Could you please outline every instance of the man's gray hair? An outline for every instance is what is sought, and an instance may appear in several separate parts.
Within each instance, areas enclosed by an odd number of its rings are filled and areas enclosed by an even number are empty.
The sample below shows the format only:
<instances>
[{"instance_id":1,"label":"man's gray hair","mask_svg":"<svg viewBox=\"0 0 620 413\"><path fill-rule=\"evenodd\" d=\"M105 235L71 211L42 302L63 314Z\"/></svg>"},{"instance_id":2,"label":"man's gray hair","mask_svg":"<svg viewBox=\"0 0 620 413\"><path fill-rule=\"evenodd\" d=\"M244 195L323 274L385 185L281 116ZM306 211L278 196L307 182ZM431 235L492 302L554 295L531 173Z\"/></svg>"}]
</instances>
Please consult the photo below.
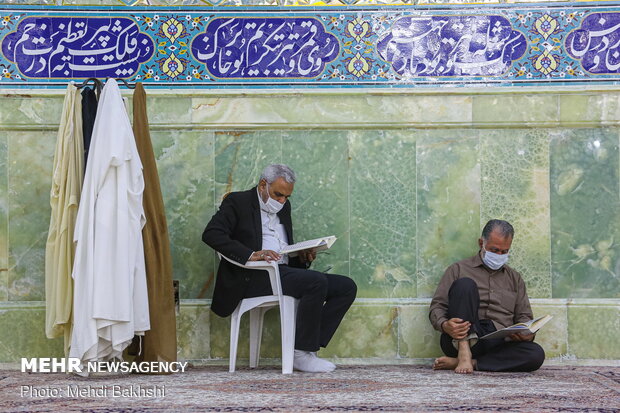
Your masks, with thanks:
<instances>
[{"instance_id":1,"label":"man's gray hair","mask_svg":"<svg viewBox=\"0 0 620 413\"><path fill-rule=\"evenodd\" d=\"M267 183L271 184L272 183L279 178L283 178L287 183L295 183L296 179L295 173L291 168L286 165L282 164L271 164L266 167L263 171L260 177L260 180L264 179Z\"/></svg>"},{"instance_id":2,"label":"man's gray hair","mask_svg":"<svg viewBox=\"0 0 620 413\"><path fill-rule=\"evenodd\" d=\"M487 222L483 229L482 234L482 239L486 241L488 240L491 233L496 230L499 231L503 238L514 238L514 229L512 225L508 222L503 220L493 219Z\"/></svg>"}]
</instances>

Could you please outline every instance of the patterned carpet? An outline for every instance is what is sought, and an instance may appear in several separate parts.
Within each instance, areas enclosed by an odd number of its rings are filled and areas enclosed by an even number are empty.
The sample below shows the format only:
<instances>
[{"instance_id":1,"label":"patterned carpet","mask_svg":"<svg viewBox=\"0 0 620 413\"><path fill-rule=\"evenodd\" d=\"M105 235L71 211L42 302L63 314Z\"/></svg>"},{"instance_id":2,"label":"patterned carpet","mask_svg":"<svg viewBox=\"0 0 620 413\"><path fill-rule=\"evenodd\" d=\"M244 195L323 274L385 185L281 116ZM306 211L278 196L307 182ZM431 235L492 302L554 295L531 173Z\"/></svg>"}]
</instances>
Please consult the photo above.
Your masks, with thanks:
<instances>
[{"instance_id":1,"label":"patterned carpet","mask_svg":"<svg viewBox=\"0 0 620 413\"><path fill-rule=\"evenodd\" d=\"M533 373L480 373L464 376L448 371L433 371L428 366L410 365L387 366L341 366L334 373L281 375L276 367L264 367L254 370L243 368L232 374L223 366L192 367L186 372L168 376L127 375L123 376L88 378L62 374L31 374L10 370L0 370L0 412L275 412L341 412L345 411L418 412L594 412L604 413L620 412L620 367L598 367L550 366Z\"/></svg>"}]
</instances>

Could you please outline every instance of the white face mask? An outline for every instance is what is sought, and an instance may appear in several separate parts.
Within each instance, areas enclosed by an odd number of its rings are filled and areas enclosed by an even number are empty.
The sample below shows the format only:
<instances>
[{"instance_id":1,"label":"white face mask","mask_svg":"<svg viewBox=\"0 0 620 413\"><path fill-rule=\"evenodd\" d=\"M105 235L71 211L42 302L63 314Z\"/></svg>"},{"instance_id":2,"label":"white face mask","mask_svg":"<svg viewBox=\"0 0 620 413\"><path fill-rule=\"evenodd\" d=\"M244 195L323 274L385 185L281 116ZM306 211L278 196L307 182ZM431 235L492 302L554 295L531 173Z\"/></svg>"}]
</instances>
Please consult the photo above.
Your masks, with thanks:
<instances>
[{"instance_id":1,"label":"white face mask","mask_svg":"<svg viewBox=\"0 0 620 413\"><path fill-rule=\"evenodd\" d=\"M494 270L498 270L508 262L509 257L509 253L503 254L498 254L491 252L487 251L483 246L484 253L482 258L485 265Z\"/></svg>"},{"instance_id":2,"label":"white face mask","mask_svg":"<svg viewBox=\"0 0 620 413\"><path fill-rule=\"evenodd\" d=\"M285 205L277 201L269 196L269 185L267 182L265 191L266 190L268 198L267 202L263 202L262 200L262 196L259 197L261 201L260 204L260 208L264 211L271 214L277 214L283 207Z\"/></svg>"}]
</instances>

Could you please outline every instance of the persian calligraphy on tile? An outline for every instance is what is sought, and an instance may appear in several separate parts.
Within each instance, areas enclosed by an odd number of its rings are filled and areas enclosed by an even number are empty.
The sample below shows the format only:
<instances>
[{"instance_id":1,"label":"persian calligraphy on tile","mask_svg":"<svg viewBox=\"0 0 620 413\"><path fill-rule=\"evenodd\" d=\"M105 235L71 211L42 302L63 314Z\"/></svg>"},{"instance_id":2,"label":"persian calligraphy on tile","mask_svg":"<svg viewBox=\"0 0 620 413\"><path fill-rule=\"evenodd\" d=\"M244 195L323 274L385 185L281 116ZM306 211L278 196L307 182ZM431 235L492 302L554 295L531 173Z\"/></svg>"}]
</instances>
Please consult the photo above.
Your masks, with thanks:
<instances>
[{"instance_id":1,"label":"persian calligraphy on tile","mask_svg":"<svg viewBox=\"0 0 620 413\"><path fill-rule=\"evenodd\" d=\"M591 73L602 74L620 73L620 13L596 13L588 16L584 19L580 28L572 32L567 36L566 43L566 48L569 55L581 61L581 64L585 70Z\"/></svg>"},{"instance_id":2,"label":"persian calligraphy on tile","mask_svg":"<svg viewBox=\"0 0 620 413\"><path fill-rule=\"evenodd\" d=\"M420 17L414 16L402 17L396 21L387 35L377 43L377 49L384 60L391 63L393 68L400 76L497 76L506 72L511 66L513 61L522 57L527 47L525 36L520 32L513 29L509 21L505 17L491 15L489 16L428 16Z\"/></svg>"},{"instance_id":3,"label":"persian calligraphy on tile","mask_svg":"<svg viewBox=\"0 0 620 413\"><path fill-rule=\"evenodd\" d=\"M301 78L316 77L322 73L326 63L335 60L340 51L338 39L332 34L326 32L318 20L311 18L292 18L221 18L212 20L206 27L206 32L196 37L192 44L192 52L196 59L204 63L212 76L219 78Z\"/></svg>"},{"instance_id":4,"label":"persian calligraphy on tile","mask_svg":"<svg viewBox=\"0 0 620 413\"><path fill-rule=\"evenodd\" d=\"M154 51L153 40L141 32L133 19L121 17L108 18L90 17L29 17L20 21L16 31L7 35L2 42L2 52L9 60L15 62L23 76L34 78L124 77L131 76L136 72L140 63L150 59Z\"/></svg>"}]
</instances>

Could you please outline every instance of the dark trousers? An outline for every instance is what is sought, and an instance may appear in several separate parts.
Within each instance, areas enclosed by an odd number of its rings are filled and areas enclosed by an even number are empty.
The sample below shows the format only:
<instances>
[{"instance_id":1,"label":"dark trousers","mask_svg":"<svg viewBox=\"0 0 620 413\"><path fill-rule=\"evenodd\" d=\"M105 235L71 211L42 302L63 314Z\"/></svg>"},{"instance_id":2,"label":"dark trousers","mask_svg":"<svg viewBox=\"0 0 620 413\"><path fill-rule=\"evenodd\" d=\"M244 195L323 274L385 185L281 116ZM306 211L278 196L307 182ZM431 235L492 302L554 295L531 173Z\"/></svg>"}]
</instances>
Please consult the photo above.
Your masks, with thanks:
<instances>
[{"instance_id":1,"label":"dark trousers","mask_svg":"<svg viewBox=\"0 0 620 413\"><path fill-rule=\"evenodd\" d=\"M318 351L320 347L326 347L355 298L357 290L355 282L348 277L334 274L327 274L316 271L281 265L279 267L283 294L300 299L296 323L295 349L307 351ZM272 294L270 283L266 273L253 276L245 295L246 298Z\"/></svg>"},{"instance_id":2,"label":"dark trousers","mask_svg":"<svg viewBox=\"0 0 620 413\"><path fill-rule=\"evenodd\" d=\"M533 371L538 369L543 363L545 356L544 351L541 346L533 342L526 342L506 341L502 339L492 339L490 340L479 340L471 349L473 358L477 362L476 369L486 371ZM477 285L471 278L462 278L453 282L449 291L448 318L459 318L470 322L472 326L470 332L475 332L479 337L497 330L492 321L484 319L478 320L478 311L480 299ZM452 343L452 337L443 332L440 342L443 352L449 357L457 357L458 352Z\"/></svg>"}]
</instances>

